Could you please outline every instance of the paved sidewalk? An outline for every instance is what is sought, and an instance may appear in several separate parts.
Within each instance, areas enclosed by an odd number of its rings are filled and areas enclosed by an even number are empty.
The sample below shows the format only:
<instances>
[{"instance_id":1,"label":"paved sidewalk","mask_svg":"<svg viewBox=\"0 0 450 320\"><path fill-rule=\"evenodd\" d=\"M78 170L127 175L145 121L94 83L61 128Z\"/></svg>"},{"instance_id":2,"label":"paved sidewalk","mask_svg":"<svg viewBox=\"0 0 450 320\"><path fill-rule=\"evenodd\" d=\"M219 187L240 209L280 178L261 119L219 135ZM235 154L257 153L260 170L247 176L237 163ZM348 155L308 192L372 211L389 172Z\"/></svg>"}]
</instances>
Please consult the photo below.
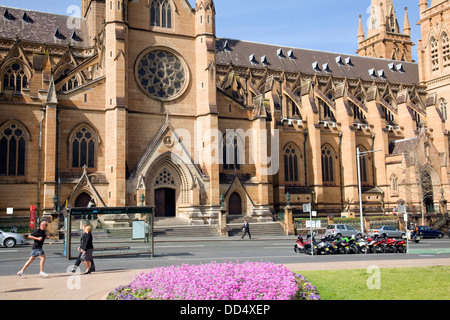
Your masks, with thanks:
<instances>
[{"instance_id":1,"label":"paved sidewalk","mask_svg":"<svg viewBox=\"0 0 450 320\"><path fill-rule=\"evenodd\" d=\"M50 274L48 278L42 278L36 274L29 274L25 280L16 275L6 276L0 277L0 300L28 300L32 299L43 300L100 300L105 299L108 292L121 285L126 285L138 274L146 270L116 270L112 271L98 272L88 275L67 273L65 274ZM419 259L397 260L359 261L350 261L327 263L309 263L285 264L290 270L295 271L339 269L365 269L373 265L383 268L402 267L434 266L441 265L450 266L450 258L443 258L441 259Z\"/></svg>"}]
</instances>

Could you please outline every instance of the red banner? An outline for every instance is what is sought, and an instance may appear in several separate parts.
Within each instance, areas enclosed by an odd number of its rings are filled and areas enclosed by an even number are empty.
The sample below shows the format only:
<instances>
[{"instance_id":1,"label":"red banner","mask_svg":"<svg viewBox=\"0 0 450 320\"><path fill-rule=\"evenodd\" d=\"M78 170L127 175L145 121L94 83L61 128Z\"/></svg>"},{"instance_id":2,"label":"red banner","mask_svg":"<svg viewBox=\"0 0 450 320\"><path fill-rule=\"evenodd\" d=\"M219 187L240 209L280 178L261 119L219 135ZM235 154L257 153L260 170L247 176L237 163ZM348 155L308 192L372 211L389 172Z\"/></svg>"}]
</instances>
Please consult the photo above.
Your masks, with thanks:
<instances>
[{"instance_id":1,"label":"red banner","mask_svg":"<svg viewBox=\"0 0 450 320\"><path fill-rule=\"evenodd\" d=\"M34 230L36 227L36 207L35 205L31 205L30 208L30 217L29 226L31 230Z\"/></svg>"}]
</instances>

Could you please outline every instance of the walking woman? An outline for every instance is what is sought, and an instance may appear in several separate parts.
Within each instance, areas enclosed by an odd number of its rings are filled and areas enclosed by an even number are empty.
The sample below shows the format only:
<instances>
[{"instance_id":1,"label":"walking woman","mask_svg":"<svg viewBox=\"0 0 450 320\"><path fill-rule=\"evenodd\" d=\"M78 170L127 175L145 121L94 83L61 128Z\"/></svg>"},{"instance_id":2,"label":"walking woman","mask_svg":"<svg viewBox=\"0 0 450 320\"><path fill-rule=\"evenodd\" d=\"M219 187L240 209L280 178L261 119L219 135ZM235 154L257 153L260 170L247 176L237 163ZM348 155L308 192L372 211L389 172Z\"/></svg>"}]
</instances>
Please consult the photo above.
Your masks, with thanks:
<instances>
[{"instance_id":1,"label":"walking woman","mask_svg":"<svg viewBox=\"0 0 450 320\"><path fill-rule=\"evenodd\" d=\"M81 239L81 244L79 249L81 252L81 260L83 264L86 268L86 272L83 274L89 274L93 271L91 269L92 263L92 259L93 261L92 255L94 247L93 246L93 241L92 232L91 234L92 229L90 225L85 225L83 229L84 229L84 232Z\"/></svg>"}]
</instances>

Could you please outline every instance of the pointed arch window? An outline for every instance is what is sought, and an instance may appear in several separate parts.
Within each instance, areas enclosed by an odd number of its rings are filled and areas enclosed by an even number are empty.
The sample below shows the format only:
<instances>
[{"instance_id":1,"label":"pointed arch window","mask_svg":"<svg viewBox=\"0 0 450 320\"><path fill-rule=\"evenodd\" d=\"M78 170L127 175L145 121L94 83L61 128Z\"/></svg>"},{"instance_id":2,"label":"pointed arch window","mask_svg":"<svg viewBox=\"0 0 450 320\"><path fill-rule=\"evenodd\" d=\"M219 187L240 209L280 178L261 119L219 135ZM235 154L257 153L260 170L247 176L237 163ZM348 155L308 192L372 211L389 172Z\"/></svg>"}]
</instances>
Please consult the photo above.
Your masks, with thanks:
<instances>
[{"instance_id":1,"label":"pointed arch window","mask_svg":"<svg viewBox=\"0 0 450 320\"><path fill-rule=\"evenodd\" d=\"M368 163L369 161L367 153L365 156L360 156L360 170L361 182L363 183L368 182ZM360 146L359 145L360 152L363 153L367 151L364 147Z\"/></svg>"},{"instance_id":2,"label":"pointed arch window","mask_svg":"<svg viewBox=\"0 0 450 320\"><path fill-rule=\"evenodd\" d=\"M79 78L75 75L65 81L60 90L65 91L69 91L79 86L80 84ZM58 77L57 78L56 82L58 82L62 80L67 77L68 74L71 70L71 68L67 67L69 68L65 68L64 70L60 72Z\"/></svg>"},{"instance_id":3,"label":"pointed arch window","mask_svg":"<svg viewBox=\"0 0 450 320\"><path fill-rule=\"evenodd\" d=\"M172 28L172 9L169 0L153 0L151 4L151 26L166 28Z\"/></svg>"},{"instance_id":4,"label":"pointed arch window","mask_svg":"<svg viewBox=\"0 0 450 320\"><path fill-rule=\"evenodd\" d=\"M445 31L442 36L442 49L443 63L443 67L445 68L450 66L450 42L448 34Z\"/></svg>"},{"instance_id":5,"label":"pointed arch window","mask_svg":"<svg viewBox=\"0 0 450 320\"><path fill-rule=\"evenodd\" d=\"M398 178L394 173L391 177L391 191L393 196L398 196Z\"/></svg>"},{"instance_id":6,"label":"pointed arch window","mask_svg":"<svg viewBox=\"0 0 450 320\"><path fill-rule=\"evenodd\" d=\"M6 70L3 75L3 90L13 90L14 93L20 94L23 89L28 88L28 77L25 68L22 64L16 62L11 64Z\"/></svg>"},{"instance_id":7,"label":"pointed arch window","mask_svg":"<svg viewBox=\"0 0 450 320\"><path fill-rule=\"evenodd\" d=\"M233 134L226 133L223 138L223 170L232 170L236 169L238 170L241 168L240 163L241 163L240 158L240 154L241 150L240 150L237 136Z\"/></svg>"},{"instance_id":8,"label":"pointed arch window","mask_svg":"<svg viewBox=\"0 0 450 320\"><path fill-rule=\"evenodd\" d=\"M357 123L367 123L365 114L364 114L363 110L360 109L360 107L351 101L349 99L349 103L350 105L353 109L353 114L354 122ZM362 99L363 98L359 97L357 98L360 103L363 104Z\"/></svg>"},{"instance_id":9,"label":"pointed arch window","mask_svg":"<svg viewBox=\"0 0 450 320\"><path fill-rule=\"evenodd\" d=\"M332 148L327 145L322 147L321 153L322 167L322 181L325 182L333 182L334 180L334 152Z\"/></svg>"},{"instance_id":10,"label":"pointed arch window","mask_svg":"<svg viewBox=\"0 0 450 320\"><path fill-rule=\"evenodd\" d=\"M284 170L285 182L298 182L298 157L296 148L295 148L291 145L290 145L285 149L284 156Z\"/></svg>"},{"instance_id":11,"label":"pointed arch window","mask_svg":"<svg viewBox=\"0 0 450 320\"><path fill-rule=\"evenodd\" d=\"M448 120L447 111L447 103L445 99L441 98L439 101L439 106L444 119L444 120Z\"/></svg>"},{"instance_id":12,"label":"pointed arch window","mask_svg":"<svg viewBox=\"0 0 450 320\"><path fill-rule=\"evenodd\" d=\"M437 38L432 37L430 42L431 46L431 63L432 71L436 71L439 70L439 52L438 41L435 39Z\"/></svg>"},{"instance_id":13,"label":"pointed arch window","mask_svg":"<svg viewBox=\"0 0 450 320\"><path fill-rule=\"evenodd\" d=\"M94 133L87 126L83 126L76 131L72 136L71 140L72 160L72 168L81 168L85 166L88 168L95 168L95 154L96 144L94 138Z\"/></svg>"},{"instance_id":14,"label":"pointed arch window","mask_svg":"<svg viewBox=\"0 0 450 320\"><path fill-rule=\"evenodd\" d=\"M11 123L1 129L0 136L0 175L15 176L25 176L25 157L26 147L25 130L16 123Z\"/></svg>"}]
</instances>

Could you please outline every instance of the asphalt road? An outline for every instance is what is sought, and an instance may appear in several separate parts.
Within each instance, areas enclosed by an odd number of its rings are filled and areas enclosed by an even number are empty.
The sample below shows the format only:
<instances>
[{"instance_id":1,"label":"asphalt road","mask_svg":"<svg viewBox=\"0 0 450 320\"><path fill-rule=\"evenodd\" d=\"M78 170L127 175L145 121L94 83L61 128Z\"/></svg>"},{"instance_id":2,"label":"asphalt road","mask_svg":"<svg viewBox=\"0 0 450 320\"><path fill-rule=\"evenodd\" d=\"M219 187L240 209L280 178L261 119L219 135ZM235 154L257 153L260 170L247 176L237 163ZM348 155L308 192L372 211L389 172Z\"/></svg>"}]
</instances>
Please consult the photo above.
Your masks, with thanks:
<instances>
[{"instance_id":1,"label":"asphalt road","mask_svg":"<svg viewBox=\"0 0 450 320\"><path fill-rule=\"evenodd\" d=\"M94 256L97 270L109 271L139 269L148 269L160 266L207 263L213 261L219 262L228 261L270 261L277 264L302 263L357 261L373 261L382 260L450 258L450 239L422 239L419 244L410 243L410 254L374 254L311 256L295 253L293 249L296 238L288 239L286 237L277 239L242 240L238 239L216 241L204 239L178 241L174 240L155 243L155 255L152 259L149 254L126 256L104 257ZM31 250L31 246L25 245L12 248L0 248L0 276L15 274L23 265L28 258ZM46 273L57 273L66 272L68 268L73 266L74 260L68 261L63 254L63 247L62 242L52 242L48 239L44 247L47 258L45 268ZM36 261L28 268L27 273L39 273L39 262ZM140 247L145 248L149 245L141 243L132 248Z\"/></svg>"}]
</instances>

